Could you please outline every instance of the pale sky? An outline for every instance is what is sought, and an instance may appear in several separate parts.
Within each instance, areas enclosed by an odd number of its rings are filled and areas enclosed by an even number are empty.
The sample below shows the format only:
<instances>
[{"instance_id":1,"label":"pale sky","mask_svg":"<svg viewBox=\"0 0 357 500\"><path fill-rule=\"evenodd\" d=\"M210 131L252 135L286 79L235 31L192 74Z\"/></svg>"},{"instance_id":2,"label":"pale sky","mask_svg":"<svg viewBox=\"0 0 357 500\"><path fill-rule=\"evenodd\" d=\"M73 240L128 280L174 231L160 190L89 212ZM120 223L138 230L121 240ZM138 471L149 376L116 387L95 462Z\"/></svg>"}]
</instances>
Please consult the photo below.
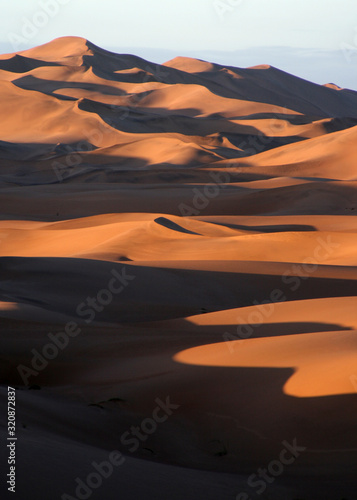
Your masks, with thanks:
<instances>
[{"instance_id":1,"label":"pale sky","mask_svg":"<svg viewBox=\"0 0 357 500\"><path fill-rule=\"evenodd\" d=\"M81 36L104 48L118 52L135 53L156 62L162 62L177 55L187 55L229 65L246 66L257 64L271 64L285 70L320 83L334 82L357 90L357 0L97 0L17 0L12 2L1 0L0 39L0 52L12 52L41 44L60 36L71 35Z\"/></svg>"}]
</instances>

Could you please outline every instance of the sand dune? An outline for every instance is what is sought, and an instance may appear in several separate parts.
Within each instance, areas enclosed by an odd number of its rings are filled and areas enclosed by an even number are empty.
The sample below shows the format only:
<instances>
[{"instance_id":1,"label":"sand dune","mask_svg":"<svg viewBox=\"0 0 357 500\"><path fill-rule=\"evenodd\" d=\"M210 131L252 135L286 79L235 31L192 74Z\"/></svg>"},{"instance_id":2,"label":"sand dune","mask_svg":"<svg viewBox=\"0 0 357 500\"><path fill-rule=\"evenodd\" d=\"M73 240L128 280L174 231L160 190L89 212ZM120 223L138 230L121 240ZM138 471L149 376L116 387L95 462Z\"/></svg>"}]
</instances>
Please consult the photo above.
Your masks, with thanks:
<instances>
[{"instance_id":1,"label":"sand dune","mask_svg":"<svg viewBox=\"0 0 357 500\"><path fill-rule=\"evenodd\" d=\"M1 399L6 399L6 385L17 386L19 456L17 498L43 500L74 494L76 477L87 477L92 460L105 460L111 450L121 450L126 463L92 495L99 499L180 499L245 500L253 498L336 500L355 497L357 456L356 407L357 373L357 229L357 93L331 84L319 86L266 65L243 69L179 57L160 65L132 55L111 53L82 38L64 37L30 50L0 56L0 191L0 255ZM262 495L247 481L258 469L278 460L284 443L296 441L305 451L271 481ZM122 438L129 429L152 416L157 402L168 397L177 407L167 420L148 432L133 452ZM32 365L35 350L43 359L41 367ZM63 346L47 347L57 335Z\"/></svg>"},{"instance_id":2,"label":"sand dune","mask_svg":"<svg viewBox=\"0 0 357 500\"><path fill-rule=\"evenodd\" d=\"M252 230L246 225L239 229L188 218L155 214L136 214L136 220L126 220L113 214L111 223L108 215L71 220L67 222L43 223L38 227L38 222L24 221L24 228L18 228L18 222L0 223L0 232L4 237L0 250L1 256L36 257L71 257L118 261L124 258L134 261L161 261L174 260L193 261L205 260L214 261L228 260L271 261L274 256L274 261L296 263L311 263L345 265L357 265L355 250L357 235L349 229L336 231L318 231L312 226L276 226L263 232ZM333 242L333 251L314 256L315 249L321 246L321 242ZM72 238L67 238L69 230Z\"/></svg>"}]
</instances>

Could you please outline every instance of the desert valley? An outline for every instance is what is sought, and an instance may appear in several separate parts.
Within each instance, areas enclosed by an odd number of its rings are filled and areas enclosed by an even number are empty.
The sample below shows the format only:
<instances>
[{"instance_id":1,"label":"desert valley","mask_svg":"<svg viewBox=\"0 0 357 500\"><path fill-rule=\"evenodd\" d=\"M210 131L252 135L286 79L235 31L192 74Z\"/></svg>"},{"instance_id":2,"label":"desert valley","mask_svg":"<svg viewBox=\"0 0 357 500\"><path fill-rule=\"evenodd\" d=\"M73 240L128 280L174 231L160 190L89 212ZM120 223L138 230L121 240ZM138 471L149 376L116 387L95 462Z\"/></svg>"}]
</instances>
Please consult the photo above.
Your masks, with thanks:
<instances>
[{"instance_id":1,"label":"desert valley","mask_svg":"<svg viewBox=\"0 0 357 500\"><path fill-rule=\"evenodd\" d=\"M160 65L132 55L113 54L80 37L64 37L29 50L0 56L0 266L1 398L4 409L9 385L16 393L16 500L86 499L161 500L356 500L357 432L357 92L329 83L320 86L266 65L244 69L179 57Z\"/></svg>"}]
</instances>

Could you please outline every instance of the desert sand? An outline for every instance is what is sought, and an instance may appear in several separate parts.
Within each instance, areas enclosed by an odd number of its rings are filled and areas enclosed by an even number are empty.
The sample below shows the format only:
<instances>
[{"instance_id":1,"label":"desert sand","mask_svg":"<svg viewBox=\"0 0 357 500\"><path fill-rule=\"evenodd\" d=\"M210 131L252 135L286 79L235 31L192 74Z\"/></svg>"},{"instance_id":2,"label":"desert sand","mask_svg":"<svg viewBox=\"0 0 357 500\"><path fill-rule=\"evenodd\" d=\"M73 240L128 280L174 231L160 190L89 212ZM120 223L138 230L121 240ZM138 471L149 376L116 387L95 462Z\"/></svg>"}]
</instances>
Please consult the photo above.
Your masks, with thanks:
<instances>
[{"instance_id":1,"label":"desert sand","mask_svg":"<svg viewBox=\"0 0 357 500\"><path fill-rule=\"evenodd\" d=\"M179 57L160 66L135 56L110 53L79 37L65 37L26 51L0 56L0 214L1 419L6 420L7 385L16 388L16 499L29 500L88 498L108 500L249 500L258 498L290 500L336 500L357 498L357 228L357 92L328 83L322 87L265 65L244 69ZM116 449L124 461L92 483L88 477ZM141 426L141 437L127 442L133 426ZM286 443L299 449L288 452L289 464L281 459ZM172 404L164 421L161 405L169 400ZM258 478L260 468L268 469L266 479ZM86 486L76 493L79 478Z\"/></svg>"}]
</instances>

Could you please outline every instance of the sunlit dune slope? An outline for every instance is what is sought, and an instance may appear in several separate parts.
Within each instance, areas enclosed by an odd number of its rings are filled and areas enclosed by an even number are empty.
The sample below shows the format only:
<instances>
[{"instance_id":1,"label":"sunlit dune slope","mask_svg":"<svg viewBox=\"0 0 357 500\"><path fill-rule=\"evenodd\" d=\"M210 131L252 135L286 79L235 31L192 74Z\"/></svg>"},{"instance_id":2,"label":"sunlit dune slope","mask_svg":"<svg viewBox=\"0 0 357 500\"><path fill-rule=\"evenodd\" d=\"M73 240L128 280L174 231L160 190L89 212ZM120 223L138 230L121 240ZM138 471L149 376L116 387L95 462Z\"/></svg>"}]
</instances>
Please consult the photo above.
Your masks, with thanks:
<instances>
[{"instance_id":1,"label":"sunlit dune slope","mask_svg":"<svg viewBox=\"0 0 357 500\"><path fill-rule=\"evenodd\" d=\"M270 66L239 68L180 56L161 65L130 54L114 54L78 37L63 37L32 49L0 56L0 286L1 398L5 399L8 384L17 388L19 461L18 500L58 498L73 490L75 478L93 460L108 460L108 450L119 449L126 463L97 491L100 499L246 500L257 497L247 481L262 468L276 464L286 443L298 443L302 453L270 482L266 498L332 500L356 497L357 336L357 92L331 84L317 85ZM149 425L158 400L174 402L174 411L131 450L123 438L134 426Z\"/></svg>"}]
</instances>

